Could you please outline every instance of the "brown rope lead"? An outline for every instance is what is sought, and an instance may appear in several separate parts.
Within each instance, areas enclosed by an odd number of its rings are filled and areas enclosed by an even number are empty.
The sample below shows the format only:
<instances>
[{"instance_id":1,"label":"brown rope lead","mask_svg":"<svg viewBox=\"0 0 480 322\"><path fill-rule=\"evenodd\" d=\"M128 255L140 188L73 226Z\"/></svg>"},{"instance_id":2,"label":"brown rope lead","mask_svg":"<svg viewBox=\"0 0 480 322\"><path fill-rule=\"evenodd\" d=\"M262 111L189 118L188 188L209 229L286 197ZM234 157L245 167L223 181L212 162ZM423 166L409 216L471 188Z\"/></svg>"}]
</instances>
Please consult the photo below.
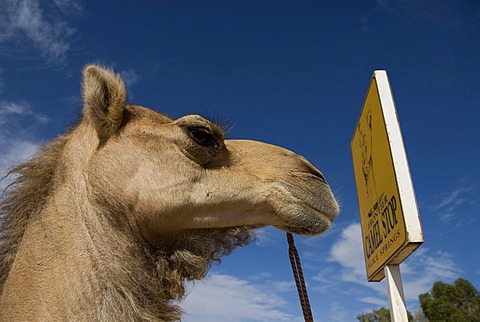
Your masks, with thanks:
<instances>
[{"instance_id":1,"label":"brown rope lead","mask_svg":"<svg viewBox=\"0 0 480 322\"><path fill-rule=\"evenodd\" d=\"M307 291L305 283L302 269L299 256L296 248L294 244L293 234L287 232L287 239L289 247L289 256L297 288L305 322L314 322L313 317L311 309Z\"/></svg>"}]
</instances>

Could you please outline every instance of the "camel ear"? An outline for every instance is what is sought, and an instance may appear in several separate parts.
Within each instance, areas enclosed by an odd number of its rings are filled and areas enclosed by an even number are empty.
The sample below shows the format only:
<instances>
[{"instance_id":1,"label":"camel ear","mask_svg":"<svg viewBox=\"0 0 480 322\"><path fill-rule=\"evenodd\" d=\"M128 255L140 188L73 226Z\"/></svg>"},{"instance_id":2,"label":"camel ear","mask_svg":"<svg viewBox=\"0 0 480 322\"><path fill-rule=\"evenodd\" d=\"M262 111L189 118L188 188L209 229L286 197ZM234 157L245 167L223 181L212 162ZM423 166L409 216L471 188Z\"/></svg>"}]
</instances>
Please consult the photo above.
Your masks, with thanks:
<instances>
[{"instance_id":1,"label":"camel ear","mask_svg":"<svg viewBox=\"0 0 480 322\"><path fill-rule=\"evenodd\" d=\"M103 138L107 138L116 133L122 123L124 110L126 105L126 91L124 83L122 79L111 71L95 65L90 65L85 67L83 74L83 93L84 105L83 112L84 116L91 120L99 136Z\"/></svg>"}]
</instances>

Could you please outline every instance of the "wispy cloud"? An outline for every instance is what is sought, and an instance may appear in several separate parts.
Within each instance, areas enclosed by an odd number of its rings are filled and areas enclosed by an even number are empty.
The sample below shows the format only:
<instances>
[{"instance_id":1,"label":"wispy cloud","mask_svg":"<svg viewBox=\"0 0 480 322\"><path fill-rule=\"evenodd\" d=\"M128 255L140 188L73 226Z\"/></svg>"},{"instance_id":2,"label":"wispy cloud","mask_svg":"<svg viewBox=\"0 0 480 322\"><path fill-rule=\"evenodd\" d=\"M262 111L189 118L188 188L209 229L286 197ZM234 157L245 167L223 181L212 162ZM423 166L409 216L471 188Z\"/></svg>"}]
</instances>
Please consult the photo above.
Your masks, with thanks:
<instances>
[{"instance_id":1,"label":"wispy cloud","mask_svg":"<svg viewBox=\"0 0 480 322\"><path fill-rule=\"evenodd\" d=\"M461 211L461 207L468 204L476 203L478 199L472 192L476 189L476 185L467 185L463 183L459 186L453 188L453 190L438 197L437 201L432 202L428 209L438 215L441 220L445 222L448 222L454 218L458 219L458 223L462 223L461 218L459 214L462 210Z\"/></svg>"},{"instance_id":2,"label":"wispy cloud","mask_svg":"<svg viewBox=\"0 0 480 322\"><path fill-rule=\"evenodd\" d=\"M43 114L35 113L28 102L23 101L15 102L2 100L0 104L0 149L3 155L0 159L0 178L3 178L11 167L20 163L26 160L34 154L40 146L40 141L28 136L24 133L30 132L21 126L22 120L29 124L28 129L34 128L36 124L49 122L49 118ZM0 181L0 192L11 182L11 178Z\"/></svg>"},{"instance_id":3,"label":"wispy cloud","mask_svg":"<svg viewBox=\"0 0 480 322\"><path fill-rule=\"evenodd\" d=\"M393 13L399 16L405 16L413 19L425 21L441 26L450 26L454 20L454 14L455 10L453 10L457 5L455 1L422 0L377 0L377 6L385 11Z\"/></svg>"},{"instance_id":4,"label":"wispy cloud","mask_svg":"<svg viewBox=\"0 0 480 322\"><path fill-rule=\"evenodd\" d=\"M120 71L120 75L121 75L126 85L129 87L137 83L140 79L139 75L132 69L127 69L129 70Z\"/></svg>"},{"instance_id":5,"label":"wispy cloud","mask_svg":"<svg viewBox=\"0 0 480 322\"><path fill-rule=\"evenodd\" d=\"M76 0L53 0L54 4L63 12L66 14L78 13L82 11L83 9L82 5L82 1Z\"/></svg>"},{"instance_id":6,"label":"wispy cloud","mask_svg":"<svg viewBox=\"0 0 480 322\"><path fill-rule=\"evenodd\" d=\"M3 52L18 53L27 54L29 48L33 48L49 63L61 64L65 63L70 47L70 42L72 35L76 32L74 28L70 26L66 19L68 15L81 10L81 5L79 1L67 0L42 1L36 0L4 0L2 5L0 5L0 42Z\"/></svg>"},{"instance_id":7,"label":"wispy cloud","mask_svg":"<svg viewBox=\"0 0 480 322\"><path fill-rule=\"evenodd\" d=\"M0 68L0 94L2 94L3 90L3 84L4 86L3 77L3 70L4 69Z\"/></svg>"},{"instance_id":8,"label":"wispy cloud","mask_svg":"<svg viewBox=\"0 0 480 322\"><path fill-rule=\"evenodd\" d=\"M185 312L184 321L194 321L198 322L209 321L301 321L301 319L294 317L283 310L287 303L278 293L272 292L267 293L254 284L234 276L217 274L210 274L204 281L197 283L181 306Z\"/></svg>"},{"instance_id":9,"label":"wispy cloud","mask_svg":"<svg viewBox=\"0 0 480 322\"><path fill-rule=\"evenodd\" d=\"M374 297L368 296L370 297L363 297L359 299L362 302L366 303L373 304L379 307L388 307L388 300L385 298L380 298Z\"/></svg>"},{"instance_id":10,"label":"wispy cloud","mask_svg":"<svg viewBox=\"0 0 480 322\"><path fill-rule=\"evenodd\" d=\"M0 116L12 114L22 115L23 114L29 114L30 112L29 108L29 104L25 102L19 102L1 101L0 104Z\"/></svg>"},{"instance_id":11,"label":"wispy cloud","mask_svg":"<svg viewBox=\"0 0 480 322\"><path fill-rule=\"evenodd\" d=\"M46 123L50 120L49 117L41 113L34 112L31 107L31 104L26 101L16 101L0 100L0 125L3 125L2 130L0 130L0 135L6 136L10 133L8 131L12 132L12 126L14 130L19 130L18 126L18 122L20 118L25 117L29 118L30 123L33 119L34 123Z\"/></svg>"},{"instance_id":12,"label":"wispy cloud","mask_svg":"<svg viewBox=\"0 0 480 322\"><path fill-rule=\"evenodd\" d=\"M329 319L330 320L334 322L341 322L348 321L349 319L349 314L346 312L349 312L349 308L344 305L344 304L338 302L334 302L330 304Z\"/></svg>"},{"instance_id":13,"label":"wispy cloud","mask_svg":"<svg viewBox=\"0 0 480 322\"><path fill-rule=\"evenodd\" d=\"M5 148L1 158L0 159L0 177L3 177L12 166L24 161L34 154L38 149L39 145L35 142L24 140L18 140L14 141L11 141L10 144L4 144L0 143L1 148Z\"/></svg>"},{"instance_id":14,"label":"wispy cloud","mask_svg":"<svg viewBox=\"0 0 480 322\"><path fill-rule=\"evenodd\" d=\"M465 202L467 200L461 196L466 192L470 191L473 188L470 188L460 187L451 192L447 195L442 198L442 199L437 205L433 206L433 209L437 210L442 208L456 206L461 204Z\"/></svg>"},{"instance_id":15,"label":"wispy cloud","mask_svg":"<svg viewBox=\"0 0 480 322\"><path fill-rule=\"evenodd\" d=\"M364 15L362 15L359 21L360 23L361 31L366 34L370 33L369 20L368 16Z\"/></svg>"},{"instance_id":16,"label":"wispy cloud","mask_svg":"<svg viewBox=\"0 0 480 322\"><path fill-rule=\"evenodd\" d=\"M285 238L285 234L281 231L272 227L263 227L265 228L256 229L255 232L255 244L260 247L270 247L274 245L279 245L280 241L281 238Z\"/></svg>"}]
</instances>

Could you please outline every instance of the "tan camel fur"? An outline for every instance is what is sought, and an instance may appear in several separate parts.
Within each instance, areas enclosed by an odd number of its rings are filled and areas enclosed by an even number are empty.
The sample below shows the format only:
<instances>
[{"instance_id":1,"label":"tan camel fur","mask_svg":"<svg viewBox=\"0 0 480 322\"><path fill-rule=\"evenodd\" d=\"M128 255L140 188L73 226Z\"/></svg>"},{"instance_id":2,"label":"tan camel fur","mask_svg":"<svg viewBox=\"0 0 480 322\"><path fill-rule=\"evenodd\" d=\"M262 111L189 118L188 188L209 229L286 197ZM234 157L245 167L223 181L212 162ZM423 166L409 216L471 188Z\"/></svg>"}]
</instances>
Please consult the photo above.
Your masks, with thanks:
<instances>
[{"instance_id":1,"label":"tan camel fur","mask_svg":"<svg viewBox=\"0 0 480 322\"><path fill-rule=\"evenodd\" d=\"M97 66L86 66L83 75L83 114L80 122L66 133L45 146L31 160L12 169L15 180L6 191L0 206L0 321L174 321L180 319L181 311L176 303L184 296L185 282L204 278L210 265L237 247L248 244L252 237L251 229L271 225L290 232L309 235L319 234L327 229L338 212L338 206L322 174L304 158L280 147L254 141L224 139L224 132L220 127L194 114L174 120L147 108L127 104L125 85L118 75Z\"/></svg>"}]
</instances>

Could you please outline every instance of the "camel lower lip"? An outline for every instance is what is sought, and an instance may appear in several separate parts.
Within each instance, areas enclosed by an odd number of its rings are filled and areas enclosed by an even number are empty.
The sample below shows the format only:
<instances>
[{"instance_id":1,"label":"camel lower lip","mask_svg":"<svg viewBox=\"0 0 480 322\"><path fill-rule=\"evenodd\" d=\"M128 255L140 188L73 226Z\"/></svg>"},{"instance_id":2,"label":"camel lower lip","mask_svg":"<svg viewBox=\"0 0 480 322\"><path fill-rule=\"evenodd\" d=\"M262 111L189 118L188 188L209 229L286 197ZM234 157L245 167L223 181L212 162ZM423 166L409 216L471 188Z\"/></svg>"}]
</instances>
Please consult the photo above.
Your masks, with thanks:
<instances>
[{"instance_id":1,"label":"camel lower lip","mask_svg":"<svg viewBox=\"0 0 480 322\"><path fill-rule=\"evenodd\" d=\"M302 177L297 177L294 179L302 181L308 189L299 189L289 184L280 183L275 186L277 191L281 193L281 197L277 195L280 202L274 204L280 221L275 227L294 233L305 235L317 235L327 230L338 213L338 206L328 186L320 180Z\"/></svg>"},{"instance_id":2,"label":"camel lower lip","mask_svg":"<svg viewBox=\"0 0 480 322\"><path fill-rule=\"evenodd\" d=\"M289 232L304 235L317 235L327 230L331 225L332 221L327 215L322 212L315 209L307 205L303 205L300 209L296 209L296 215L294 216L289 215L285 216L281 216L284 221L283 225L277 227Z\"/></svg>"},{"instance_id":3,"label":"camel lower lip","mask_svg":"<svg viewBox=\"0 0 480 322\"><path fill-rule=\"evenodd\" d=\"M338 206L333 195L330 191L329 187L323 182L316 179L311 181L309 186L315 188L310 190L300 190L287 184L288 185L284 185L285 189L304 207L327 218L331 223L337 215L339 211Z\"/></svg>"},{"instance_id":4,"label":"camel lower lip","mask_svg":"<svg viewBox=\"0 0 480 322\"><path fill-rule=\"evenodd\" d=\"M288 232L295 233L295 234L312 236L320 234L330 228L331 224L328 220L328 224L327 222L323 222L320 224L313 225L311 226L300 226L293 223L291 224L293 225L288 225L280 227L279 228Z\"/></svg>"}]
</instances>

